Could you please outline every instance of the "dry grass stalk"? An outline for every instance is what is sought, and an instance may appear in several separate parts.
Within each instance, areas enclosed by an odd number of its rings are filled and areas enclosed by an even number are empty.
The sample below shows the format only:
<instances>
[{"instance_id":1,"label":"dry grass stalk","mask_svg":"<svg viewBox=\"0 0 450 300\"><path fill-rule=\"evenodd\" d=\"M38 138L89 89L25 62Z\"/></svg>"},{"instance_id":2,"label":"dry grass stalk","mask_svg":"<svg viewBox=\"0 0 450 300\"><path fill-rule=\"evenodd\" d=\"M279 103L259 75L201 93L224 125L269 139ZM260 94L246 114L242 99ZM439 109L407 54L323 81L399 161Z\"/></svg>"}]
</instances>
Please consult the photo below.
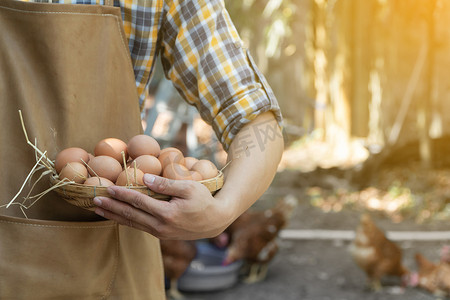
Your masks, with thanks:
<instances>
[{"instance_id":1,"label":"dry grass stalk","mask_svg":"<svg viewBox=\"0 0 450 300\"><path fill-rule=\"evenodd\" d=\"M39 148L32 143L30 141L25 127L21 110L19 110L19 114L23 131L27 142L35 151L41 155L41 157L44 157L45 159L43 163L48 169L54 169L54 165L53 161L48 158ZM35 142L37 145L37 142L35 138Z\"/></svg>"},{"instance_id":2,"label":"dry grass stalk","mask_svg":"<svg viewBox=\"0 0 450 300\"><path fill-rule=\"evenodd\" d=\"M75 182L69 181L68 179L62 180L55 185L35 195L31 195L37 183L41 181L44 177L50 174L56 174L56 171L54 167L54 162L48 158L47 151L40 150L37 146L37 139L35 138L34 144L29 140L26 128L25 127L23 118L21 110L19 110L19 115L22 127L27 144L31 146L34 149L35 153L36 162L28 174L22 185L19 190L13 198L6 204L0 206L8 208L14 205L19 205L20 208L25 217L28 218L25 212L25 210L31 207L45 195L49 192L55 189ZM34 174L42 170L46 170L41 173L37 180L35 180L30 189L27 195L24 197L22 202L17 202L16 200L23 191L26 184L30 181ZM29 204L24 204L29 200L34 200Z\"/></svg>"},{"instance_id":3,"label":"dry grass stalk","mask_svg":"<svg viewBox=\"0 0 450 300\"><path fill-rule=\"evenodd\" d=\"M31 170L25 180L18 192L16 194L6 206L6 208L9 208L10 206L17 198L23 190L25 185L32 176L34 174L34 170L40 165L41 160L42 160L46 153L47 152L44 152L36 163Z\"/></svg>"}]
</instances>

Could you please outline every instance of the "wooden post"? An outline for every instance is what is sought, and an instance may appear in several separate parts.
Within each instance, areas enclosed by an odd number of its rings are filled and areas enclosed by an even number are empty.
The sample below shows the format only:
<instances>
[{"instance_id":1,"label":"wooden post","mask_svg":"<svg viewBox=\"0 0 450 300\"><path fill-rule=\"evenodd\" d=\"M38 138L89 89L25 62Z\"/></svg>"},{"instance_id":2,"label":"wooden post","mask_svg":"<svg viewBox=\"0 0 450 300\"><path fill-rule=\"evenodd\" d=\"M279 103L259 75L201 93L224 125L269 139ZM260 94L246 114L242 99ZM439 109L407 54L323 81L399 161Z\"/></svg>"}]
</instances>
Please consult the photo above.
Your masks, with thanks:
<instances>
[{"instance_id":1,"label":"wooden post","mask_svg":"<svg viewBox=\"0 0 450 300\"><path fill-rule=\"evenodd\" d=\"M425 73L425 78L424 82L425 86L424 90L424 94L418 102L417 122L419 134L419 146L421 161L424 168L432 168L433 157L431 141L429 134L431 119L431 113L432 109L434 84L433 85L434 73L435 47L434 48L435 40L434 15L436 4L436 0L429 0L428 3L426 18L426 30L427 34L425 43L428 43L428 52Z\"/></svg>"},{"instance_id":2,"label":"wooden post","mask_svg":"<svg viewBox=\"0 0 450 300\"><path fill-rule=\"evenodd\" d=\"M313 79L316 94L315 95L315 108L314 112L315 128L316 130L320 130L322 134L322 138L326 138L326 115L329 108L328 85L328 78L327 74L328 62L327 52L328 42L328 38L326 12L327 1L316 1L312 0L313 13L314 47L314 59L313 63L314 67L314 81Z\"/></svg>"},{"instance_id":3,"label":"wooden post","mask_svg":"<svg viewBox=\"0 0 450 300\"><path fill-rule=\"evenodd\" d=\"M371 12L372 0L360 1L356 0L352 1L353 7L353 15L352 19L354 22L353 27L352 58L352 80L353 84L352 99L352 108L351 115L352 123L351 130L353 135L363 137L367 137L369 130L368 126L369 114L369 102L371 97L368 86L369 84L370 62L370 48L371 46L369 34L369 28L371 16Z\"/></svg>"}]
</instances>

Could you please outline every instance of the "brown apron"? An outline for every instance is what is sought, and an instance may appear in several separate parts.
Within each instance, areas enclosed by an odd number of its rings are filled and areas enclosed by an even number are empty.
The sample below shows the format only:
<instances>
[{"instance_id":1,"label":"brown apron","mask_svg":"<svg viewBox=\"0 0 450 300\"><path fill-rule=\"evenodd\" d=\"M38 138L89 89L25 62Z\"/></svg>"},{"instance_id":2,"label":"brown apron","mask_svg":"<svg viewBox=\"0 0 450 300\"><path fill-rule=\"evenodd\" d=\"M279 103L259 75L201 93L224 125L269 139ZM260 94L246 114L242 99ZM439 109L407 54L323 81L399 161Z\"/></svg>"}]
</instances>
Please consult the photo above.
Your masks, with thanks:
<instances>
[{"instance_id":1,"label":"brown apron","mask_svg":"<svg viewBox=\"0 0 450 300\"><path fill-rule=\"evenodd\" d=\"M0 0L0 121L0 206L0 263L0 299L165 299L161 257L158 239L148 234L101 219L93 213L71 205L49 193L26 211L29 220L25 218L17 205L4 207L18 191L35 162L35 151L27 144L21 127L18 110L22 111L29 138L42 150L47 150L50 158L54 158L57 152L67 147L81 147L92 152L96 142L105 137L116 137L126 141L132 136L142 132L136 86L126 37L123 31L120 8L107 6L31 3L9 0ZM35 191L45 190L50 183L43 179Z\"/></svg>"}]
</instances>

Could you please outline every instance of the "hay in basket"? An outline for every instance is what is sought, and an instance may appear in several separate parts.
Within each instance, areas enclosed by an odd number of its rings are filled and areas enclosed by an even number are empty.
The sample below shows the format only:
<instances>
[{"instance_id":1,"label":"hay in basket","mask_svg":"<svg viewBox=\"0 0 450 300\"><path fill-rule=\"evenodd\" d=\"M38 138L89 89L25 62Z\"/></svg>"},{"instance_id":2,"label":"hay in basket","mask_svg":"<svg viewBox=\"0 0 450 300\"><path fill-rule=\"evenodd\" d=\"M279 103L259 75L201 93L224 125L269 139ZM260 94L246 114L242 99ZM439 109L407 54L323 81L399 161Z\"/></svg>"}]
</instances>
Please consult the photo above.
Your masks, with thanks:
<instances>
[{"instance_id":1,"label":"hay in basket","mask_svg":"<svg viewBox=\"0 0 450 300\"><path fill-rule=\"evenodd\" d=\"M46 151L40 150L37 146L37 140L34 144L30 142L23 120L21 111L19 109L19 114L23 130L27 144L31 146L35 151L36 159L36 163L29 173L18 193L11 199L9 203L1 206L9 207L12 205L18 205L26 218L27 216L24 210L28 209L46 194L52 191L56 192L61 198L71 204L87 210L94 210L96 206L93 203L93 198L97 196L108 196L107 187L101 186L93 186L76 183L67 179L60 180L56 171L54 161L48 158ZM218 171L217 177L200 181L199 182L207 187L209 191L213 194L222 188L224 180L223 170L228 164ZM127 186L126 188L132 189L157 199L162 200L170 200L170 196L156 193L152 191L146 186ZM35 195L31 195L33 189L38 181L42 180L45 176L50 176L50 187L46 190ZM17 199L22 192L26 184L36 172L41 172L40 176L33 184L27 195L23 197L23 201L17 201Z\"/></svg>"}]
</instances>

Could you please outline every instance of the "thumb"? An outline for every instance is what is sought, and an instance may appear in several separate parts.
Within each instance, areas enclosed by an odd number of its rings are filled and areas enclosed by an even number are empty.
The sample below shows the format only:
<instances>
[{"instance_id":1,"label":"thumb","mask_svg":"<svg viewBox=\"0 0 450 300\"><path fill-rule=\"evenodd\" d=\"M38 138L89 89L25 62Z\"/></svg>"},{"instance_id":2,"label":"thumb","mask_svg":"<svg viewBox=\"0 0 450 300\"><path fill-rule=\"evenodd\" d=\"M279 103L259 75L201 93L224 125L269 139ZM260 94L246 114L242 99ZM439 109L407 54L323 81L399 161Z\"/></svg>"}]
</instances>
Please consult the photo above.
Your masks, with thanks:
<instances>
[{"instance_id":1,"label":"thumb","mask_svg":"<svg viewBox=\"0 0 450 300\"><path fill-rule=\"evenodd\" d=\"M151 174L145 174L143 178L144 184L151 190L157 193L172 196L183 198L187 196L188 192L188 188L190 184L190 181L184 180L174 180Z\"/></svg>"}]
</instances>

